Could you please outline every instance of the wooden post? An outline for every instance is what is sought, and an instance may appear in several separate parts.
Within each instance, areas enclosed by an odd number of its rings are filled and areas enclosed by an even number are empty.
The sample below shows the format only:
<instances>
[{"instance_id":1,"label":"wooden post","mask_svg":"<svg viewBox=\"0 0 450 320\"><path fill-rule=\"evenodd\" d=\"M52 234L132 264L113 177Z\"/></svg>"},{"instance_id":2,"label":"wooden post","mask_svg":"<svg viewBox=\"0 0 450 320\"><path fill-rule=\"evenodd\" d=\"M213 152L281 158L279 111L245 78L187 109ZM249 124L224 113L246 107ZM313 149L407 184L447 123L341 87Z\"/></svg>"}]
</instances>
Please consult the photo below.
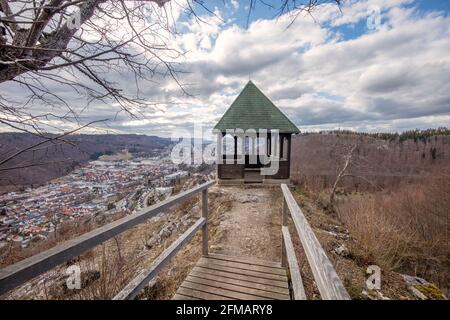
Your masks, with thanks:
<instances>
[{"instance_id":1,"label":"wooden post","mask_svg":"<svg viewBox=\"0 0 450 320\"><path fill-rule=\"evenodd\" d=\"M205 223L202 228L202 252L203 256L208 256L208 189L206 189L202 191L202 216L205 220Z\"/></svg>"},{"instance_id":2,"label":"wooden post","mask_svg":"<svg viewBox=\"0 0 450 320\"><path fill-rule=\"evenodd\" d=\"M216 150L217 160L217 179L221 179L221 167L223 163L223 147L222 142L223 136L222 132L218 132L217 135L217 146Z\"/></svg>"},{"instance_id":3,"label":"wooden post","mask_svg":"<svg viewBox=\"0 0 450 320\"><path fill-rule=\"evenodd\" d=\"M234 137L234 159L235 159L234 163L236 164L238 163L237 158L237 147L238 137L236 134Z\"/></svg>"},{"instance_id":4,"label":"wooden post","mask_svg":"<svg viewBox=\"0 0 450 320\"><path fill-rule=\"evenodd\" d=\"M284 150L284 136L280 134L279 138L280 140L280 149L279 158L281 159L283 158Z\"/></svg>"},{"instance_id":5,"label":"wooden post","mask_svg":"<svg viewBox=\"0 0 450 320\"><path fill-rule=\"evenodd\" d=\"M287 213L288 208L284 197L283 195L282 212L282 227L287 227L288 225L288 211ZM286 267L287 266L286 255L286 245L284 242L284 238L282 234L282 251L281 256L282 262L281 260L282 267Z\"/></svg>"},{"instance_id":6,"label":"wooden post","mask_svg":"<svg viewBox=\"0 0 450 320\"><path fill-rule=\"evenodd\" d=\"M289 134L287 140L288 145L287 146L287 159L288 163L287 167L288 173L288 178L290 178L290 172L291 154L291 150L292 136L293 135Z\"/></svg>"}]
</instances>

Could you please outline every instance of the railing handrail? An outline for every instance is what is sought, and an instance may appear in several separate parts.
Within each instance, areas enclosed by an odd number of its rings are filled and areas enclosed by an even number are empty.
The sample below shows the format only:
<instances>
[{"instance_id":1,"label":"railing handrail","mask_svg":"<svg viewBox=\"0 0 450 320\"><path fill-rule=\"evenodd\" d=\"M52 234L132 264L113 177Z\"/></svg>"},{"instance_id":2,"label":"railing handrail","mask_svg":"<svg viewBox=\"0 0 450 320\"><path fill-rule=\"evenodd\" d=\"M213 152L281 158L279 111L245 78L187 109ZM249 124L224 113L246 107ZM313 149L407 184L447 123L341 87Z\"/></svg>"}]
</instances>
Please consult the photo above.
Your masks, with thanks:
<instances>
[{"instance_id":1,"label":"railing handrail","mask_svg":"<svg viewBox=\"0 0 450 320\"><path fill-rule=\"evenodd\" d=\"M327 300L349 300L350 297L335 270L332 264L314 233L306 218L294 198L286 184L282 184L281 187L285 203L283 211L287 211L286 206L288 208L298 235L300 239L322 299ZM296 261L295 254L291 251L290 255L291 262ZM283 239L290 241L284 234ZM301 292L297 292L298 296L302 296ZM286 225L284 218L283 225ZM286 253L290 253L285 249ZM297 271L294 266L294 271Z\"/></svg>"},{"instance_id":2,"label":"railing handrail","mask_svg":"<svg viewBox=\"0 0 450 320\"><path fill-rule=\"evenodd\" d=\"M161 212L186 199L200 192L205 191L216 182L214 181L209 181L165 200L142 210L136 213L117 220L106 225L74 238L45 251L25 259L7 267L0 269L0 295L49 270L71 259L129 229L143 222ZM203 209L203 215L205 215L205 209Z\"/></svg>"},{"instance_id":3,"label":"railing handrail","mask_svg":"<svg viewBox=\"0 0 450 320\"><path fill-rule=\"evenodd\" d=\"M200 228L207 224L207 219L201 217L186 231L181 236L159 255L149 267L143 271L115 296L113 300L130 300L135 298L138 294L156 275L183 246L193 237Z\"/></svg>"}]
</instances>

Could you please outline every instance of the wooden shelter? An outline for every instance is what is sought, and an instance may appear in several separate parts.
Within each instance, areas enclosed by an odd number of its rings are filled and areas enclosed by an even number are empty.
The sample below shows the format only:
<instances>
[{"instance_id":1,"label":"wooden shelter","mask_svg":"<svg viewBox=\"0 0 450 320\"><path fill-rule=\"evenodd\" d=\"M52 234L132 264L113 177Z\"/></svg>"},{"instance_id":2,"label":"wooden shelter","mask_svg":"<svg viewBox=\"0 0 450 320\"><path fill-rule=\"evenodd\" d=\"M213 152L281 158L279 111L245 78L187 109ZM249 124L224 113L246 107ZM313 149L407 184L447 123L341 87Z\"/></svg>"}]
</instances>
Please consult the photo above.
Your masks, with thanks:
<instances>
[{"instance_id":1,"label":"wooden shelter","mask_svg":"<svg viewBox=\"0 0 450 320\"><path fill-rule=\"evenodd\" d=\"M289 182L290 174L291 142L292 135L300 132L298 128L257 88L253 82L249 81L242 91L219 121L214 128L214 132L217 136L218 153L217 164L217 176L220 183L284 183Z\"/></svg>"}]
</instances>

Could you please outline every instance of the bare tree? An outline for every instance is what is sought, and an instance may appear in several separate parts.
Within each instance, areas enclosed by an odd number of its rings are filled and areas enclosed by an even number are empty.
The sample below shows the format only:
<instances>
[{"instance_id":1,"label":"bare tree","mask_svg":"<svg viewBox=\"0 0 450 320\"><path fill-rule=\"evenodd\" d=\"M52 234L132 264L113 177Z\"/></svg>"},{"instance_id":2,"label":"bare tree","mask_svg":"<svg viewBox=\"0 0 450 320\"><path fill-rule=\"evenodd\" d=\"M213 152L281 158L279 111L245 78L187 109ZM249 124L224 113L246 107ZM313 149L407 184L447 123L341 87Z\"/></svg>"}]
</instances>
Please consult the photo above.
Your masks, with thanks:
<instances>
[{"instance_id":1,"label":"bare tree","mask_svg":"<svg viewBox=\"0 0 450 320\"><path fill-rule=\"evenodd\" d=\"M364 181L370 185L375 188L379 189L381 188L358 172L367 171L371 166L362 156L354 154L356 150L358 150L359 143L359 138L356 138L356 140L349 144L345 144L340 146L336 145L335 148L338 154L339 162L335 180L330 194L329 201L329 207L333 208L335 199L335 195L338 187L341 183L344 178L353 178L360 179Z\"/></svg>"},{"instance_id":2,"label":"bare tree","mask_svg":"<svg viewBox=\"0 0 450 320\"><path fill-rule=\"evenodd\" d=\"M168 0L133 1L79 0L0 0L0 83L18 84L25 90L18 102L4 94L0 94L0 124L14 131L30 133L41 138L38 143L1 157L0 162L3 171L21 167L16 165L10 168L7 164L19 155L47 147L70 142L64 137L77 131L101 122L105 123L108 119L85 122L80 116L80 111L75 109L60 95L52 91L49 86L61 87L62 91L71 90L79 94L88 106L94 101L100 101L106 104L114 104L134 118L143 107L153 107L157 104L139 97L139 85L156 77L170 76L178 83L175 61L183 54L169 47L169 36L174 33L170 19L170 6L163 6ZM112 71L133 75L136 86L135 90L127 90L107 77ZM30 107L34 104L44 106L34 110ZM58 127L52 123L60 123Z\"/></svg>"},{"instance_id":3,"label":"bare tree","mask_svg":"<svg viewBox=\"0 0 450 320\"><path fill-rule=\"evenodd\" d=\"M65 120L79 120L78 115L65 100L48 89L48 84L56 84L69 87L85 96L86 101L91 102L95 100L117 104L123 110L133 116L135 107L154 105L136 95L132 95L107 78L107 73L114 72L132 71L137 87L142 80L150 80L156 75L168 75L178 82L174 61L183 53L169 47L167 36L173 33L167 11L162 5L168 0L129 1L83 0L20 0L16 1L0 0L1 10L4 15L1 19L2 34L0 38L0 83L8 81L22 85L30 94L28 103L35 101L53 106L63 106L67 113L30 115L28 108L18 108L4 96L0 96L2 125L19 124L35 131L40 120L51 118L61 118Z\"/></svg>"},{"instance_id":4,"label":"bare tree","mask_svg":"<svg viewBox=\"0 0 450 320\"><path fill-rule=\"evenodd\" d=\"M179 85L181 92L188 94L178 76L181 71L178 62L183 53L171 46L171 38L176 32L173 14L176 9L195 16L200 23L205 23L195 14L194 5L212 13L206 2L197 0L0 0L0 83L9 83L21 86L24 90L19 102L5 94L0 94L0 125L12 130L31 133L54 143L54 136L49 136L48 132L57 132L62 136L86 125L79 112L60 94L53 92L50 86L60 88L64 91L71 90L78 93L87 106L95 101L114 105L132 117L138 117L142 109L158 106L158 102L148 100L140 94L140 87L147 83L154 83L162 78L169 77ZM311 13L314 8L323 3L335 3L340 4L341 0L281 0L273 6L262 0L249 0L251 13L257 3L275 8L278 15L291 13L294 21L301 12ZM128 89L110 78L113 72L131 76L136 88ZM72 123L71 130L64 130L54 123ZM30 109L33 104L46 107L35 110ZM95 122L107 121L103 119Z\"/></svg>"}]
</instances>

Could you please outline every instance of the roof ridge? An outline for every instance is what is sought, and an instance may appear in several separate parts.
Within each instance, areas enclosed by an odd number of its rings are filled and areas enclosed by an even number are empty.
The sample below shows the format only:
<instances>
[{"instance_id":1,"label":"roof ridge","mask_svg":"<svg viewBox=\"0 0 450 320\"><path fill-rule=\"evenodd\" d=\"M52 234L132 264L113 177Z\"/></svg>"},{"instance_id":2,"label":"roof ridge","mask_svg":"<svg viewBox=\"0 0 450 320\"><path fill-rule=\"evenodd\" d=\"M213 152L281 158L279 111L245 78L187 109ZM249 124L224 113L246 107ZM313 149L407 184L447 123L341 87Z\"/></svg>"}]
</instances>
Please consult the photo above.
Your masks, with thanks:
<instances>
[{"instance_id":1,"label":"roof ridge","mask_svg":"<svg viewBox=\"0 0 450 320\"><path fill-rule=\"evenodd\" d=\"M250 128L257 129L278 129L282 132L288 133L298 133L299 129L250 79L243 89L235 99L231 105L226 111L214 128L214 130L221 130L222 132L228 129L233 129L240 128L245 130Z\"/></svg>"}]
</instances>

